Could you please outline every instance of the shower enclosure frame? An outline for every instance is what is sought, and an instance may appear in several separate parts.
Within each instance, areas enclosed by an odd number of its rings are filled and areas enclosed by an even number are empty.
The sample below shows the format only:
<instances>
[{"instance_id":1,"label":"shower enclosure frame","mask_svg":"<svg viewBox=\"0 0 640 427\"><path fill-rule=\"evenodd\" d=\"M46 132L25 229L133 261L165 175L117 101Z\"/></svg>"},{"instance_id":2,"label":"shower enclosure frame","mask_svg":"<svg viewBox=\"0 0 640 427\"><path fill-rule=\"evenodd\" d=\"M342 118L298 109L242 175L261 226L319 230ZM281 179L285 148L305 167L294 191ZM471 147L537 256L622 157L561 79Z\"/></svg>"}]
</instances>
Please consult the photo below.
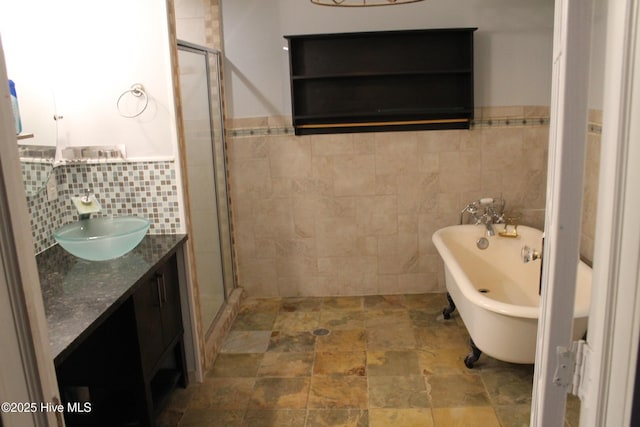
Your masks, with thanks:
<instances>
[{"instance_id":1,"label":"shower enclosure frame","mask_svg":"<svg viewBox=\"0 0 640 427\"><path fill-rule=\"evenodd\" d=\"M215 194L217 218L217 224L223 281L222 283L224 300L217 312L210 321L205 322L201 307L199 309L203 333L206 342L221 312L231 293L236 287L235 265L232 243L232 237L230 203L228 194L226 141L224 127L221 78L220 74L221 66L221 51L178 39L177 44L177 54L182 51L203 55L205 59L207 96L209 109L208 115L211 134L212 166L214 179L212 183ZM216 127L214 101L212 94L212 88L217 94L217 110L220 116L220 125ZM202 286L196 276L198 287L198 298L197 303L201 305ZM220 206L220 185L224 185L224 207ZM220 149L216 151L216 131L219 131ZM228 248L224 247L223 236L228 237ZM221 220L223 216L227 219L227 228L224 227ZM224 183L220 184L216 181L220 176L224 176ZM218 77L213 83L212 72L216 72ZM230 262L225 263L225 251ZM197 273L198 266L196 262L194 274ZM216 70L212 70L212 59ZM189 215L194 214L189 207ZM187 141L184 137L185 151ZM184 116L182 116L183 126L184 128ZM220 164L222 168L222 174L220 174ZM190 192L185 195L190 198ZM182 173L187 174L187 170Z\"/></svg>"}]
</instances>

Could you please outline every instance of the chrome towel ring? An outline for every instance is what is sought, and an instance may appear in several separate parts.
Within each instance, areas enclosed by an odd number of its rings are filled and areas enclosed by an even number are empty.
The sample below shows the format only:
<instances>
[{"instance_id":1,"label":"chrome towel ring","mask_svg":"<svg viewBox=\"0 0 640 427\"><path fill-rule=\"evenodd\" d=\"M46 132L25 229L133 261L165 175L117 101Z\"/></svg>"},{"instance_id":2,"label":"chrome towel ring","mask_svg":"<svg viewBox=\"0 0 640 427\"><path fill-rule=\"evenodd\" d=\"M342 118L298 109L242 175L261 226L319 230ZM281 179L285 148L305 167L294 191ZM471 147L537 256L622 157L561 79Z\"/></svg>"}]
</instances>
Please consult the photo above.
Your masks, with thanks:
<instances>
[{"instance_id":1,"label":"chrome towel ring","mask_svg":"<svg viewBox=\"0 0 640 427\"><path fill-rule=\"evenodd\" d=\"M129 89L125 90L119 97L116 104L118 110L121 116L127 118L134 118L142 114L146 110L149 101L148 96L142 84L138 83L132 85ZM129 115L124 113L121 108L120 104L123 98L126 94L130 94L135 97L144 97L144 105L134 114Z\"/></svg>"}]
</instances>

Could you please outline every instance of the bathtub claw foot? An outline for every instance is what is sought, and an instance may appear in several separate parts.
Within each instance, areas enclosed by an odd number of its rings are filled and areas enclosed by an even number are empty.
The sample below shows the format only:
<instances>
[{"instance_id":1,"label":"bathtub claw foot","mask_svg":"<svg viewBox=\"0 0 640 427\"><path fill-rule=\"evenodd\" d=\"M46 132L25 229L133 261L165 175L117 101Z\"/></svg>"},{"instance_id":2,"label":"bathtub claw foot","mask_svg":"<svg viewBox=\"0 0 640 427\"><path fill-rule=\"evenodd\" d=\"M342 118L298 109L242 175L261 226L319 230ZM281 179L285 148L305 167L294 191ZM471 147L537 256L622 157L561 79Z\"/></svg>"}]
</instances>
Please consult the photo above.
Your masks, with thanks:
<instances>
[{"instance_id":1,"label":"bathtub claw foot","mask_svg":"<svg viewBox=\"0 0 640 427\"><path fill-rule=\"evenodd\" d=\"M480 349L478 349L472 339L470 339L470 342L471 352L465 357L464 362L466 367L470 369L474 367L475 362L477 362L479 358L482 353Z\"/></svg>"},{"instance_id":2,"label":"bathtub claw foot","mask_svg":"<svg viewBox=\"0 0 640 427\"><path fill-rule=\"evenodd\" d=\"M444 308L442 312L443 314L444 319L447 320L451 319L451 314L455 311L456 307L454 302L449 293L447 293L446 296L449 303L449 306Z\"/></svg>"}]
</instances>

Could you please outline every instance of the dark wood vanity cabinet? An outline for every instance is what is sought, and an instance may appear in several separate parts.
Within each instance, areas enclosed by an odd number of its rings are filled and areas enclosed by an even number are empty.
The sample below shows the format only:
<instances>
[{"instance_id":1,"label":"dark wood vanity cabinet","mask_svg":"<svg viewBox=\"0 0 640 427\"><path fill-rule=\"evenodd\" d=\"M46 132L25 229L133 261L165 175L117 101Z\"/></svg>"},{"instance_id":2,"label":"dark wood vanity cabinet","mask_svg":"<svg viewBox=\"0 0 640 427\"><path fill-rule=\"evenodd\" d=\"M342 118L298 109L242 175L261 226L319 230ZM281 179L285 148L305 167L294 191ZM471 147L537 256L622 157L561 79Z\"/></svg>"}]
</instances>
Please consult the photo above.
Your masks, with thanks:
<instances>
[{"instance_id":1,"label":"dark wood vanity cabinet","mask_svg":"<svg viewBox=\"0 0 640 427\"><path fill-rule=\"evenodd\" d=\"M444 29L414 30L285 36L288 41L293 126L297 135L327 133L443 129L468 129L473 118L474 103L473 56L473 34L476 28L450 28Z\"/></svg>"},{"instance_id":2,"label":"dark wood vanity cabinet","mask_svg":"<svg viewBox=\"0 0 640 427\"><path fill-rule=\"evenodd\" d=\"M155 418L157 410L162 407L165 399L179 382L184 388L187 384L179 283L176 256L174 255L164 265L154 272L153 277L141 285L136 291L133 296L139 350L148 408L150 418Z\"/></svg>"},{"instance_id":3,"label":"dark wood vanity cabinet","mask_svg":"<svg viewBox=\"0 0 640 427\"><path fill-rule=\"evenodd\" d=\"M178 278L175 256L163 266L155 272L150 280L140 286L133 295L139 344L143 370L147 376L151 375L156 372L163 355L176 341L183 333Z\"/></svg>"},{"instance_id":4,"label":"dark wood vanity cabinet","mask_svg":"<svg viewBox=\"0 0 640 427\"><path fill-rule=\"evenodd\" d=\"M85 413L65 413L66 426L154 426L156 417L170 393L178 385L187 386L187 373L185 359L177 257L174 252L165 262L145 276L121 305L111 313L62 361L56 362L57 375L64 405L89 402L92 410Z\"/></svg>"}]
</instances>

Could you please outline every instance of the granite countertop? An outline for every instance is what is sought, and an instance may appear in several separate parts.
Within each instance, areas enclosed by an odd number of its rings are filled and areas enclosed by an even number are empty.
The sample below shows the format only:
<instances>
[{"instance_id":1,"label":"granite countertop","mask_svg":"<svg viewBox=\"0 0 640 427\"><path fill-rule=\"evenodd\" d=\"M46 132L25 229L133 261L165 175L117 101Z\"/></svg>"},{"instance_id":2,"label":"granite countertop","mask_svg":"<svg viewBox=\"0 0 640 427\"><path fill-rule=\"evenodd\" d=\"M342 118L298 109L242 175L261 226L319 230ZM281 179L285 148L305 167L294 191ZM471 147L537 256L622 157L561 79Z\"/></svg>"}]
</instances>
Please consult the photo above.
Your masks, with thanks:
<instances>
[{"instance_id":1,"label":"granite countertop","mask_svg":"<svg viewBox=\"0 0 640 427\"><path fill-rule=\"evenodd\" d=\"M173 235L147 235L133 251L117 259L106 261L86 261L69 254L57 244L36 257L49 332L49 338L55 363L59 363L130 296L138 284L142 283L149 278L151 273L171 256L187 238L185 234Z\"/></svg>"}]
</instances>

